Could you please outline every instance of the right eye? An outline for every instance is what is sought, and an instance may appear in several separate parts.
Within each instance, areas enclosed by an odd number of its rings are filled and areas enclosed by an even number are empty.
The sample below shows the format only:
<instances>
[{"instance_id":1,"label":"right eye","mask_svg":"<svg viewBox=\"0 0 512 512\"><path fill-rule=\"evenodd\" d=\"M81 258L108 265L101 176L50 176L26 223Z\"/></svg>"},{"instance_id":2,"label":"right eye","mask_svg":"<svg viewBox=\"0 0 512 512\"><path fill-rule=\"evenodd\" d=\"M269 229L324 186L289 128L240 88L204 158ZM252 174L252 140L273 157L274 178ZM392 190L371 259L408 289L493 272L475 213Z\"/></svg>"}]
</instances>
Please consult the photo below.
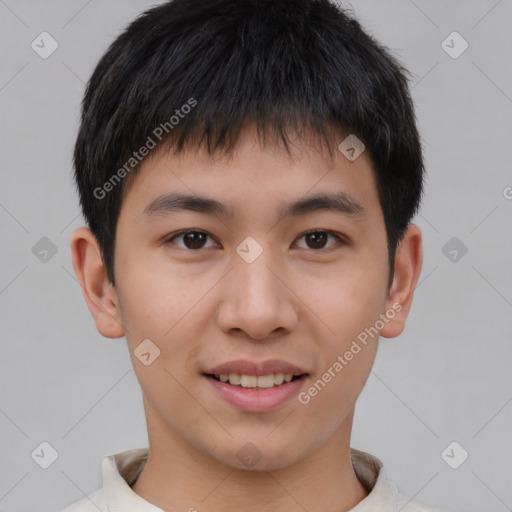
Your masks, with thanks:
<instances>
[{"instance_id":1,"label":"right eye","mask_svg":"<svg viewBox=\"0 0 512 512\"><path fill-rule=\"evenodd\" d=\"M202 231L194 230L185 230L174 234L164 240L164 244L174 244L175 239L182 239L184 246L178 245L180 244L175 244L182 248L195 251L206 248L204 246L205 241L208 237L212 237L207 233Z\"/></svg>"}]
</instances>

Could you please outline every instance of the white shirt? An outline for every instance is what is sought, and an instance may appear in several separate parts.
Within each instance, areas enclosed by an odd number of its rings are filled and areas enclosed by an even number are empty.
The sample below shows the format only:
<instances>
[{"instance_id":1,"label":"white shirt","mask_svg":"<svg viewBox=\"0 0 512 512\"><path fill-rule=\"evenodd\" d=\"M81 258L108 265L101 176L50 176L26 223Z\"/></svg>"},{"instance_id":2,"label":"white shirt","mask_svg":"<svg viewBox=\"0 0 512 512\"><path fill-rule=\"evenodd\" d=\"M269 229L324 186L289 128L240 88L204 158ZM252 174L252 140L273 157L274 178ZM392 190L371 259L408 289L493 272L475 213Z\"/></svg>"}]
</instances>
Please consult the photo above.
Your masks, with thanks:
<instances>
[{"instance_id":1,"label":"white shirt","mask_svg":"<svg viewBox=\"0 0 512 512\"><path fill-rule=\"evenodd\" d=\"M146 501L132 490L130 486L134 483L146 463L148 452L148 448L140 448L125 451L104 457L102 465L103 487L93 492L59 512L165 512L164 510ZM387 479L382 462L377 458L365 452L351 448L351 456L354 469L358 478L368 491L369 495L353 508L349 512L441 512L440 510L423 505L415 501L411 501L398 490L395 484Z\"/></svg>"}]
</instances>

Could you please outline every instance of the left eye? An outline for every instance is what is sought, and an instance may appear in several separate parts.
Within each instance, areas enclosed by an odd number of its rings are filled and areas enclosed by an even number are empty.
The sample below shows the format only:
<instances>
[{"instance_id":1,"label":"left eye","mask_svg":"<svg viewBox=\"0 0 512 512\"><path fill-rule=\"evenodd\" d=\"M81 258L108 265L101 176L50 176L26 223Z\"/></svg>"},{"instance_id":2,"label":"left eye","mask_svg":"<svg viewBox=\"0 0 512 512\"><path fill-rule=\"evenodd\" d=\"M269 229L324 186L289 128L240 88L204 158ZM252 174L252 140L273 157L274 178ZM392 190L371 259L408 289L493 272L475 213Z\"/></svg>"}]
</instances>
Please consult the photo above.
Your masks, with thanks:
<instances>
[{"instance_id":1,"label":"left eye","mask_svg":"<svg viewBox=\"0 0 512 512\"><path fill-rule=\"evenodd\" d=\"M323 249L328 237L334 237L337 241L339 245L343 245L343 241L341 237L331 232L327 231L322 231L319 230L306 233L298 238L300 239L305 237L308 243L313 245L313 247L305 247L316 250Z\"/></svg>"},{"instance_id":2,"label":"left eye","mask_svg":"<svg viewBox=\"0 0 512 512\"><path fill-rule=\"evenodd\" d=\"M205 248L204 243L207 238L213 238L205 232L194 230L189 230L180 232L165 240L165 244L172 243L176 239L183 239L184 245L175 244L185 249L196 250ZM315 230L317 231L311 231L300 236L298 240L305 238L307 242L305 242L311 246L305 248L315 250L324 249L327 241L330 236L336 239L339 245L343 245L344 241L341 237L329 231Z\"/></svg>"}]
</instances>

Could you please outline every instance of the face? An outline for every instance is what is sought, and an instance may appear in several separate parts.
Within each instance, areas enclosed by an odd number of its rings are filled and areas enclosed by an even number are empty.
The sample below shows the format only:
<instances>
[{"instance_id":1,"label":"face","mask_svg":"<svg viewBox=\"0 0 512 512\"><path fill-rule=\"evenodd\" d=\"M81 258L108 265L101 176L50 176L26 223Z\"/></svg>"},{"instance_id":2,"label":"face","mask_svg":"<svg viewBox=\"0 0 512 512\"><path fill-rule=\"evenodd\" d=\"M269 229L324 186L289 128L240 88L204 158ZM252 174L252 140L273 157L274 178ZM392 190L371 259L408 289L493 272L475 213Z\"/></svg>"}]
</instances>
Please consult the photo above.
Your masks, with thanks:
<instances>
[{"instance_id":1,"label":"face","mask_svg":"<svg viewBox=\"0 0 512 512\"><path fill-rule=\"evenodd\" d=\"M247 132L233 156L210 158L202 151L184 153L181 157L163 153L147 158L123 200L118 221L115 252L116 306L135 370L142 389L150 436L151 425L222 463L243 469L245 463L240 455L250 442L264 456L256 466L267 470L285 467L315 451L337 432L349 432L355 403L368 377L377 350L378 336L396 322L401 308L388 293L387 238L371 164L366 152L351 162L340 151L332 161L307 145L294 145L292 158L282 151L261 147L254 133ZM284 378L278 374L293 374L292 381L277 385ZM177 195L191 196L192 200L175 200ZM324 202L307 200L324 194ZM238 385L236 374L246 375ZM233 361L235 366L218 368Z\"/></svg>"}]
</instances>

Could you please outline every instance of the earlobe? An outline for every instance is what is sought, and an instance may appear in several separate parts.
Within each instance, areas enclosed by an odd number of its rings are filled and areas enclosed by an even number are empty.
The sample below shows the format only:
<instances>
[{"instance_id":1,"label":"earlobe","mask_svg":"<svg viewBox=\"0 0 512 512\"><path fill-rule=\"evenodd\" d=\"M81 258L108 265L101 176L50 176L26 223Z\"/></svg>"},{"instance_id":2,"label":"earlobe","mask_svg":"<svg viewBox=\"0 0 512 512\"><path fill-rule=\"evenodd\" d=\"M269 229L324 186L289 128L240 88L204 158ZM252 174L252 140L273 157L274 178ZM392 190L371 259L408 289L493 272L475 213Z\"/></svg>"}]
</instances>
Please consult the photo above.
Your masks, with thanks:
<instances>
[{"instance_id":1,"label":"earlobe","mask_svg":"<svg viewBox=\"0 0 512 512\"><path fill-rule=\"evenodd\" d=\"M410 224L402 240L398 246L396 252L393 282L390 289L386 303L386 314L388 321L380 333L381 337L392 338L398 336L404 330L407 316L411 307L414 293L421 272L423 260L422 235L420 228L416 225Z\"/></svg>"},{"instance_id":2,"label":"earlobe","mask_svg":"<svg viewBox=\"0 0 512 512\"><path fill-rule=\"evenodd\" d=\"M114 288L108 280L105 267L102 260L99 246L95 236L88 228L82 227L73 232L70 243L73 266L89 310L94 318L98 331L104 336L110 338L119 338L125 335L121 322L117 296Z\"/></svg>"}]
</instances>

